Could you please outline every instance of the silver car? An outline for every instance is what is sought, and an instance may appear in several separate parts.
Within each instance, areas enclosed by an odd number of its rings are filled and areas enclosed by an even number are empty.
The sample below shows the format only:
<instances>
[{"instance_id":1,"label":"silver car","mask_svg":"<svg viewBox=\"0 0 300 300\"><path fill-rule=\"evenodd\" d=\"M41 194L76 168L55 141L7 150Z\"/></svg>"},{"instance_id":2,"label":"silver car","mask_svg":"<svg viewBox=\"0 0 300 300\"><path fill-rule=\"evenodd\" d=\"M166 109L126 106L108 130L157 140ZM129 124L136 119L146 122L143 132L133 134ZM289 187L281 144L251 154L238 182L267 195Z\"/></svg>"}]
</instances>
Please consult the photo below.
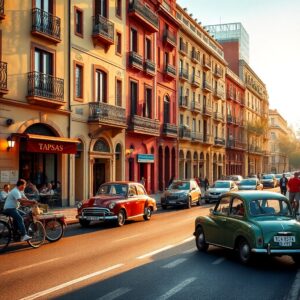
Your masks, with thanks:
<instances>
[{"instance_id":1,"label":"silver car","mask_svg":"<svg viewBox=\"0 0 300 300\"><path fill-rule=\"evenodd\" d=\"M238 189L238 187L236 183L232 180L218 180L214 182L214 183L211 187L210 186L206 192L205 191L204 199L206 203L209 203L213 201L218 201L221 196L225 193L231 191L237 191Z\"/></svg>"}]
</instances>

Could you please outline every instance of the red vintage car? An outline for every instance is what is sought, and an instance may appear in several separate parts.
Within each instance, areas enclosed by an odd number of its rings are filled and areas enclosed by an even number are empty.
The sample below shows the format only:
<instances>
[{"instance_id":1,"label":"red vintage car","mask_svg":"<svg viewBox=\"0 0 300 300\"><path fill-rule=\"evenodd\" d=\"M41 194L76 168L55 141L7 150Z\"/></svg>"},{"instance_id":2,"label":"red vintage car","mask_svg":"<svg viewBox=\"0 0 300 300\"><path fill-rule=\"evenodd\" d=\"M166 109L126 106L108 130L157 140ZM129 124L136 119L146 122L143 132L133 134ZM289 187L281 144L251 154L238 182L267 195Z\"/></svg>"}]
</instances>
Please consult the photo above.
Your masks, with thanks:
<instances>
[{"instance_id":1,"label":"red vintage car","mask_svg":"<svg viewBox=\"0 0 300 300\"><path fill-rule=\"evenodd\" d=\"M78 213L77 217L80 223L83 227L87 227L93 221L98 221L102 222L107 221L111 221L115 222L117 226L123 226L126 220L142 216L146 220L150 220L152 214L157 208L155 199L148 196L143 185L135 182L121 181L116 182L110 182L101 185L96 195L88 200L78 203Z\"/></svg>"}]
</instances>

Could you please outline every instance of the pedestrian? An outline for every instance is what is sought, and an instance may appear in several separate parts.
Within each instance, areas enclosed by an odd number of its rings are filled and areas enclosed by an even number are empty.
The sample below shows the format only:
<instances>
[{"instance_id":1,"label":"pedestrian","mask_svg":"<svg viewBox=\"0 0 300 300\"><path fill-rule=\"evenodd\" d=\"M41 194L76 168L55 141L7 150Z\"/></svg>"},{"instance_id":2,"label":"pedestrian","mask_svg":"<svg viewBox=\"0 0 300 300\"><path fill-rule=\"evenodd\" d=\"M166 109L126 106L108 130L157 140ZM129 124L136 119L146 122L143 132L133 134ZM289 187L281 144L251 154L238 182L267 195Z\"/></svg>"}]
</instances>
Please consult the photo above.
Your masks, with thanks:
<instances>
[{"instance_id":1,"label":"pedestrian","mask_svg":"<svg viewBox=\"0 0 300 300\"><path fill-rule=\"evenodd\" d=\"M204 190L206 191L207 190L209 186L209 182L207 178L208 177L205 177L204 182Z\"/></svg>"},{"instance_id":2,"label":"pedestrian","mask_svg":"<svg viewBox=\"0 0 300 300\"><path fill-rule=\"evenodd\" d=\"M287 189L288 179L289 178L286 178L284 173L283 173L281 178L280 179L280 184L279 182L280 188L281 194L282 194L286 196Z\"/></svg>"},{"instance_id":3,"label":"pedestrian","mask_svg":"<svg viewBox=\"0 0 300 300\"><path fill-rule=\"evenodd\" d=\"M141 177L140 183L144 186L145 186L145 178L143 177Z\"/></svg>"},{"instance_id":4,"label":"pedestrian","mask_svg":"<svg viewBox=\"0 0 300 300\"><path fill-rule=\"evenodd\" d=\"M294 210L295 215L297 212L298 214L300 195L300 183L299 174L300 173L296 172L294 173L294 177L289 179L287 183L288 190L289 192L289 200Z\"/></svg>"}]
</instances>

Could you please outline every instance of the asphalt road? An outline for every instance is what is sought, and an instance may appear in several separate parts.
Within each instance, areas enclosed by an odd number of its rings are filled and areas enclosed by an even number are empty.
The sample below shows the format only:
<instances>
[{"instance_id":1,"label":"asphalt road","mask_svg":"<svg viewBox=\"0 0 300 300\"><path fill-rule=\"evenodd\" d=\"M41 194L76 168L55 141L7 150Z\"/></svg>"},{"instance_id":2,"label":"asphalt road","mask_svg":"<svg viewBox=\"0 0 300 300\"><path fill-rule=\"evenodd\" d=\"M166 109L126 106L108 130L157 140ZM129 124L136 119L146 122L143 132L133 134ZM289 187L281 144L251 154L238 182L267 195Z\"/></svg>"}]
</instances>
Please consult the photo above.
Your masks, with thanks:
<instances>
[{"instance_id":1,"label":"asphalt road","mask_svg":"<svg viewBox=\"0 0 300 300\"><path fill-rule=\"evenodd\" d=\"M94 224L91 228L83 229L77 224L68 227L64 238L55 243L48 243L37 249L32 249L25 243L10 247L8 251L0 256L0 299L139 299L278 299L294 300L298 289L298 282L296 278L300 277L296 267L288 256L267 259L262 257L249 266L241 265L233 252L210 246L208 253L201 253L196 250L193 234L195 217L200 214L206 215L211 205L188 209L174 209L156 212L150 221L139 220L129 222L119 229L109 225Z\"/></svg>"}]
</instances>

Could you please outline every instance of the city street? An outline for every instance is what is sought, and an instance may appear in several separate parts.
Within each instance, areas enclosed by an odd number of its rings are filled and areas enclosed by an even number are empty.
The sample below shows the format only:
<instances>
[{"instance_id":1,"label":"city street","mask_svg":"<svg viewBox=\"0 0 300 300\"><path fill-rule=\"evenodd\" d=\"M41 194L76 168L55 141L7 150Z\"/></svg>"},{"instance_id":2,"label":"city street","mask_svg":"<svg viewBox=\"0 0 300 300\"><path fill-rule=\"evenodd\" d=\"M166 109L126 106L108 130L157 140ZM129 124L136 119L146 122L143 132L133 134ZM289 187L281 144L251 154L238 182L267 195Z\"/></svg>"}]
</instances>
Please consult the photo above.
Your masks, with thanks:
<instances>
[{"instance_id":1,"label":"city street","mask_svg":"<svg viewBox=\"0 0 300 300\"><path fill-rule=\"evenodd\" d=\"M247 294L247 299L296 299L298 285L296 279L298 270L290 258L286 256L272 259L261 258L249 266L242 265L233 253L216 247L210 247L208 253L199 253L196 248L193 236L194 220L197 215L206 215L212 205L205 205L189 209L171 209L155 213L150 221L139 220L129 222L119 229L107 224L96 224L87 229L81 228L79 224L69 225L63 239L55 243L48 243L35 250L23 243L9 248L7 252L1 255L0 275L1 299L7 299L120 299L243 299Z\"/></svg>"}]
</instances>

